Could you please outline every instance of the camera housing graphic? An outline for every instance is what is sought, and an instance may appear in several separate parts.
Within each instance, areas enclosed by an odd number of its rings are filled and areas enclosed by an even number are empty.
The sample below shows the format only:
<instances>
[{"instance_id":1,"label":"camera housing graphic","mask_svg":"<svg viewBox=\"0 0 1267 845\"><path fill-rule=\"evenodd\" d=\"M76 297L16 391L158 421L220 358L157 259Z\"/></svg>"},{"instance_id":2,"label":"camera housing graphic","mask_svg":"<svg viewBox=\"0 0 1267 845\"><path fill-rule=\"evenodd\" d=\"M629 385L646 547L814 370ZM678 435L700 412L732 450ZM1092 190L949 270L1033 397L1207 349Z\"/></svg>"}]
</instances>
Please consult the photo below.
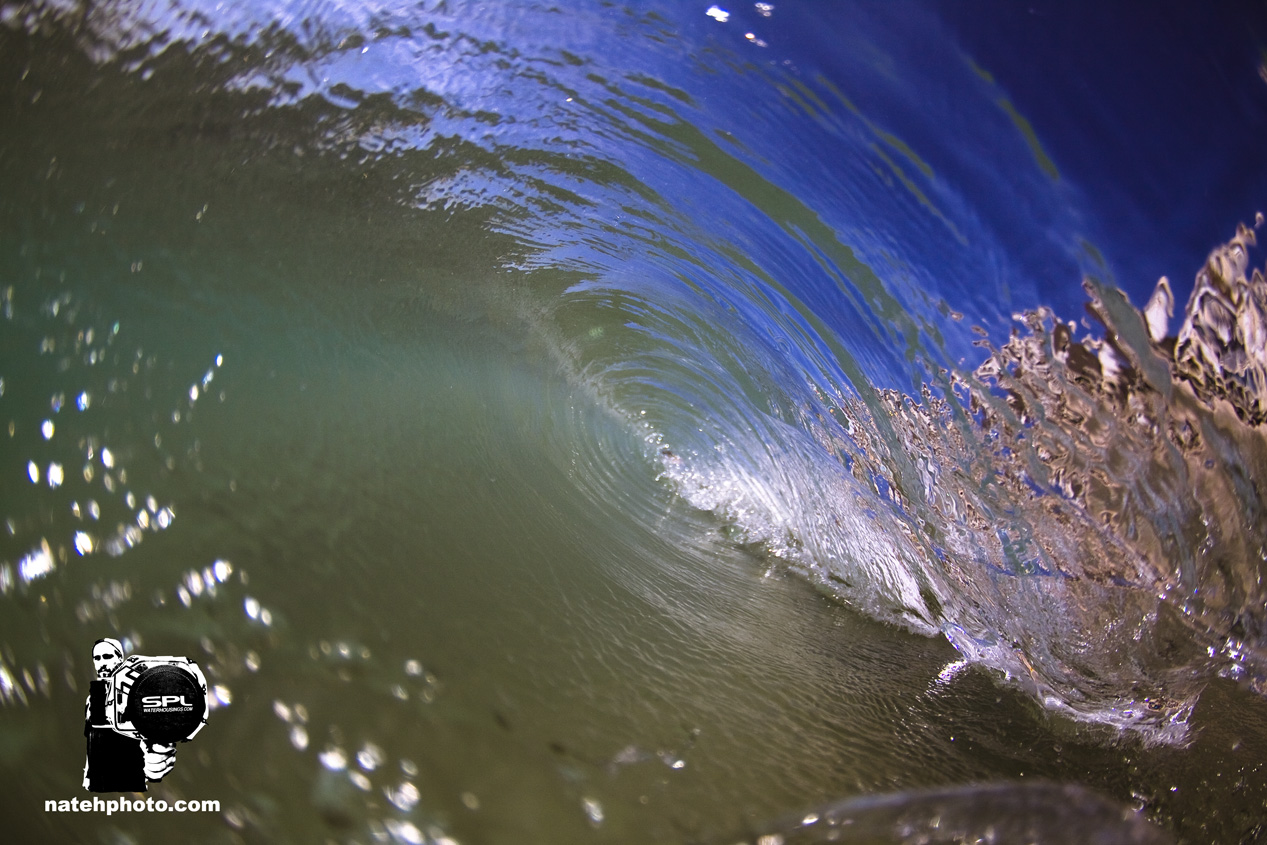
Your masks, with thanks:
<instances>
[{"instance_id":1,"label":"camera housing graphic","mask_svg":"<svg viewBox=\"0 0 1267 845\"><path fill-rule=\"evenodd\" d=\"M134 655L123 660L110 676L106 703L107 716L115 732L151 743L170 745L192 739L206 724L209 712L208 689L204 675L196 663L185 657L154 657Z\"/></svg>"}]
</instances>

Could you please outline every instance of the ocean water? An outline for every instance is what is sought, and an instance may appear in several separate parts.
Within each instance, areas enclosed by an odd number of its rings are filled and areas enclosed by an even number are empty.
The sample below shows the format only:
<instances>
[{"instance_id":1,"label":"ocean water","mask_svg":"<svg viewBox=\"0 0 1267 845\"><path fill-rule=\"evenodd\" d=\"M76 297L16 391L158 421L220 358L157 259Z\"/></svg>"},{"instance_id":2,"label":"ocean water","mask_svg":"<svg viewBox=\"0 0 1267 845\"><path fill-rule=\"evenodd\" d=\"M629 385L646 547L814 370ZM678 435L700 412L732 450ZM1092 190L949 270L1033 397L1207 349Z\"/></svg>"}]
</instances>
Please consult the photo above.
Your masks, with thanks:
<instances>
[{"instance_id":1,"label":"ocean water","mask_svg":"<svg viewBox=\"0 0 1267 845\"><path fill-rule=\"evenodd\" d=\"M20 841L149 842L1267 842L1267 285L1256 237L1267 202L1267 14L1260 3L1176 4L1129 12L1051 4L315 2L0 3L0 519L0 813ZM151 796L221 801L219 813L46 814L43 801L84 795L82 714L94 640L108 635L140 654L189 655L205 670L215 709Z\"/></svg>"}]
</instances>

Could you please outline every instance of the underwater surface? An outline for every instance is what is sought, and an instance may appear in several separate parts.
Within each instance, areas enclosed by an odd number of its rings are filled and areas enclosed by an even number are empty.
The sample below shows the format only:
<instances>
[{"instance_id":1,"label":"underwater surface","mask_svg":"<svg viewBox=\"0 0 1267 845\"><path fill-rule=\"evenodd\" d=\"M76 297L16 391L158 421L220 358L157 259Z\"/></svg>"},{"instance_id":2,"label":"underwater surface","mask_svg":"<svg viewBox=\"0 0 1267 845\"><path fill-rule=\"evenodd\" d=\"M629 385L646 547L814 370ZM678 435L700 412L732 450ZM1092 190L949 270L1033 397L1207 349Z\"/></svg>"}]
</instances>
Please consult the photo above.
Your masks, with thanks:
<instances>
[{"instance_id":1,"label":"underwater surface","mask_svg":"<svg viewBox=\"0 0 1267 845\"><path fill-rule=\"evenodd\" d=\"M1260 2L1150 4L770 2L81 2L0 3L0 815L15 841L275 843L1267 842L1267 284L1259 238L1267 203L1267 8ZM190 656L207 676L212 714L150 797L220 801L218 813L46 813L45 800L85 797L83 710L100 637L117 637L132 654Z\"/></svg>"}]
</instances>

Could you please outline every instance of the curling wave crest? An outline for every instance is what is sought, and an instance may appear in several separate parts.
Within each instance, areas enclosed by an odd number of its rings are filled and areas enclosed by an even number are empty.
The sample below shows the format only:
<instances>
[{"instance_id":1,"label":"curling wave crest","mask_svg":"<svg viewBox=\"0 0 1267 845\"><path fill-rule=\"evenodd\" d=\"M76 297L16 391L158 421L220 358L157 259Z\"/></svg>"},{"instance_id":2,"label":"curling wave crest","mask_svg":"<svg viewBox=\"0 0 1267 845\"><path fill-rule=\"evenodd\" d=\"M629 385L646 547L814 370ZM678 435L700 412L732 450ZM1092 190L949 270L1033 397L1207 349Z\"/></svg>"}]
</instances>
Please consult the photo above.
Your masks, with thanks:
<instances>
[{"instance_id":1,"label":"curling wave crest","mask_svg":"<svg viewBox=\"0 0 1267 845\"><path fill-rule=\"evenodd\" d=\"M717 515L734 538L806 575L849 606L926 634L943 633L970 662L996 670L1052 708L1083 720L1136 730L1152 741L1183 742L1199 692L1214 674L1240 679L1261 694L1267 691L1267 540L1261 492L1267 482L1267 439L1264 431L1267 289L1261 270L1248 271L1254 231L1245 227L1209 255L1175 335L1168 334L1173 298L1165 278L1143 312L1133 308L1122 293L1087 280L1089 323L1062 322L1048 308L1017 315L1018 330L979 365L972 373L940 375L948 389L913 397L894 390L825 392L784 381L760 409L744 403L742 386L716 376L694 407L713 409L705 418L676 417L645 428L665 480L692 505Z\"/></svg>"}]
</instances>

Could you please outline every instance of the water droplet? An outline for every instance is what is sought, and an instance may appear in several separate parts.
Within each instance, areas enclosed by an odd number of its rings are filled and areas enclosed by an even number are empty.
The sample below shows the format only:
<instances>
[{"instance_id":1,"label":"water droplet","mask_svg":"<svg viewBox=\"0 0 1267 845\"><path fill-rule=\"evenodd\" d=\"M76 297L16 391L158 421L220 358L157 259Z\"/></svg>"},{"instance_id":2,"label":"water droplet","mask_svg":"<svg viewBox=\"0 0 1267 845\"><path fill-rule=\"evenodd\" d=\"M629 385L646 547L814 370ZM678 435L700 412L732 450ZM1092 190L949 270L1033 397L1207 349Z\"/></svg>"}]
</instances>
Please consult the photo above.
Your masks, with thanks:
<instances>
[{"instance_id":1,"label":"water droplet","mask_svg":"<svg viewBox=\"0 0 1267 845\"><path fill-rule=\"evenodd\" d=\"M319 760L326 769L333 771L339 771L345 769L347 765L347 755L342 749L336 746L333 746L328 748L319 755Z\"/></svg>"},{"instance_id":2,"label":"water droplet","mask_svg":"<svg viewBox=\"0 0 1267 845\"><path fill-rule=\"evenodd\" d=\"M367 742L357 754L357 761L361 768L366 771L372 771L382 764L384 758L382 749L373 743Z\"/></svg>"},{"instance_id":3,"label":"water droplet","mask_svg":"<svg viewBox=\"0 0 1267 845\"><path fill-rule=\"evenodd\" d=\"M409 781L404 781L394 790L388 792L388 798L391 803L403 812L409 812L418 804L420 797L417 787Z\"/></svg>"},{"instance_id":4,"label":"water droplet","mask_svg":"<svg viewBox=\"0 0 1267 845\"><path fill-rule=\"evenodd\" d=\"M54 562L50 547L46 539L42 539L39 547L31 551L18 562L18 574L23 581L29 583L45 576L54 569Z\"/></svg>"},{"instance_id":5,"label":"water droplet","mask_svg":"<svg viewBox=\"0 0 1267 845\"><path fill-rule=\"evenodd\" d=\"M383 823L392 841L404 843L408 845L423 845L426 841L421 831L412 822L394 819L388 819Z\"/></svg>"}]
</instances>

